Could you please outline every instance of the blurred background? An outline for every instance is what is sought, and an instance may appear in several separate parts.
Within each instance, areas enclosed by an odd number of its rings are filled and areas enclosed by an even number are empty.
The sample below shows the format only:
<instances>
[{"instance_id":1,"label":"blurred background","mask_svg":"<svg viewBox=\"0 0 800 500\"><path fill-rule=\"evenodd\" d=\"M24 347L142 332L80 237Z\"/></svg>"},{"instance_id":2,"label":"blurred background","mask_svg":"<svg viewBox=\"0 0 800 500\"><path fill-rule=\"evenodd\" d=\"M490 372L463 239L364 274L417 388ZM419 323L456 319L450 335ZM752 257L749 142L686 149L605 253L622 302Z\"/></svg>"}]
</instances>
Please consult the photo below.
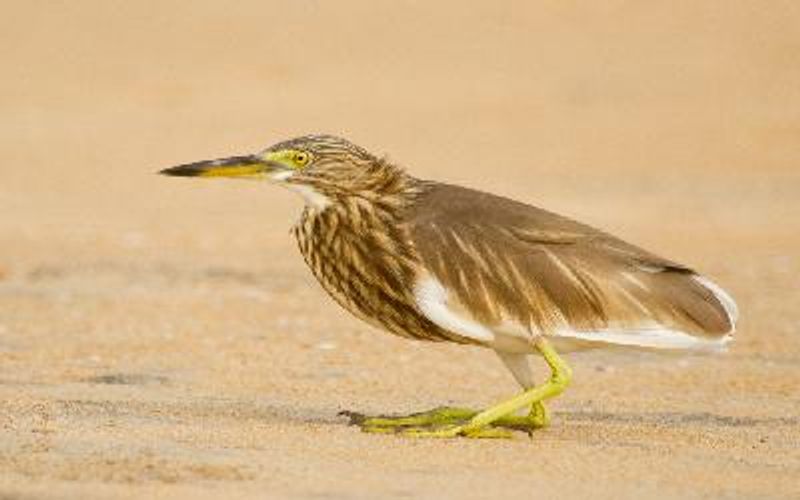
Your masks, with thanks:
<instances>
[{"instance_id":1,"label":"blurred background","mask_svg":"<svg viewBox=\"0 0 800 500\"><path fill-rule=\"evenodd\" d=\"M469 6L440 2L300 2L34 2L18 4L3 18L2 145L2 247L6 253L23 240L43 244L57 239L82 256L86 243L112 243L129 231L151 238L157 233L199 232L225 242L244 232L261 232L288 227L298 206L288 193L247 185L176 182L151 175L155 170L182 162L253 151L284 139L316 131L342 135L376 153L385 153L418 176L467 184L544 205L611 229L647 232L638 239L652 246L679 245L686 219L705 221L704 242L722 246L743 231L743 222L781 218L791 226L797 188L800 124L798 7L792 2L723 2L643 3L616 1L593 5L570 2L494 2ZM692 260L694 250L678 248L681 257ZM658 220L641 217L643 211L661 214Z\"/></svg>"},{"instance_id":2,"label":"blurred background","mask_svg":"<svg viewBox=\"0 0 800 500\"><path fill-rule=\"evenodd\" d=\"M420 177L456 183L502 194L582 220L706 273L731 291L744 312L739 339L728 359L684 362L679 373L673 360L622 361L622 372L614 370L615 358L591 358L572 397L563 402L562 433L585 428L585 411L636 412L651 410L721 413L779 423L798 408L800 220L800 4L791 1L607 2L169 1L80 1L5 2L0 27L0 361L8 433L2 438L14 457L0 460L0 468L22 492L31 477L50 478L67 491L121 493L126 479L145 488L174 483L195 495L192 480L252 479L262 487L279 456L285 481L270 485L285 493L356 492L341 477L342 460L322 452L315 465L286 457L316 424L344 443L376 443L345 427L334 416L341 409L399 412L449 402L478 406L515 390L497 361L481 350L412 344L372 331L337 309L312 280L287 232L303 205L292 194L261 183L163 178L154 172L176 164L257 151L275 142L310 133L334 133L393 160ZM684 493L702 482L708 494L785 491L787 473L800 470L797 450L769 448L736 485L713 469L675 475L667 490L656 476L636 487L647 493ZM441 492L439 480L456 471L435 476L399 475L412 495ZM587 467L584 474L603 480L610 498L632 486L613 477L614 449L607 469ZM374 495L391 495L374 470L353 468L342 473L374 488ZM500 477L510 494L538 479L509 465ZM399 441L382 441L385 464L403 463L413 451ZM248 438L274 443L276 427L291 436L267 459ZM715 431L704 428L689 436L665 436L655 455ZM462 475L446 490L463 498L473 492L471 475ZM726 427L711 447L740 451ZM303 491L290 480L310 472L324 479ZM432 447L427 456L457 464L466 458ZM770 430L788 447L798 423ZM614 388L638 379L637 397ZM558 492L581 494L580 486L561 484ZM114 405L123 400L144 402L122 410ZM787 459L770 469L777 450ZM239 450L219 458L234 441Z\"/></svg>"}]
</instances>

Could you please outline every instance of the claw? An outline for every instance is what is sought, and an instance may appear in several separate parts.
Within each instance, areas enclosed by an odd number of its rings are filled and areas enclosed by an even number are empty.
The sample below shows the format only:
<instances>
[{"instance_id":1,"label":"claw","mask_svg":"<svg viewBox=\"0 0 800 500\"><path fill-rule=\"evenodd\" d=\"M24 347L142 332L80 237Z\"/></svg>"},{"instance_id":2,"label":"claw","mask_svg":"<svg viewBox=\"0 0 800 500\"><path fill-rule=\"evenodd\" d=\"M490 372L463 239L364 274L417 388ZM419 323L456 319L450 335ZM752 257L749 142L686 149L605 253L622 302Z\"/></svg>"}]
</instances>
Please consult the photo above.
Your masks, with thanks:
<instances>
[{"instance_id":1,"label":"claw","mask_svg":"<svg viewBox=\"0 0 800 500\"><path fill-rule=\"evenodd\" d=\"M469 421L478 413L472 409L451 407L439 407L429 411L415 413L404 416L383 415L372 417L352 411L341 411L338 415L348 417L350 425L358 425L365 433L382 434L397 434L414 437L452 438L457 436L472 438L509 438L513 436L512 431L522 431L532 437L533 431L546 425L549 419L542 404L532 406L529 416L505 416L487 426L473 429L469 429Z\"/></svg>"},{"instance_id":2,"label":"claw","mask_svg":"<svg viewBox=\"0 0 800 500\"><path fill-rule=\"evenodd\" d=\"M364 414L347 410L343 410L338 413L337 416L341 416L346 417L349 419L348 425L360 425L369 418Z\"/></svg>"}]
</instances>

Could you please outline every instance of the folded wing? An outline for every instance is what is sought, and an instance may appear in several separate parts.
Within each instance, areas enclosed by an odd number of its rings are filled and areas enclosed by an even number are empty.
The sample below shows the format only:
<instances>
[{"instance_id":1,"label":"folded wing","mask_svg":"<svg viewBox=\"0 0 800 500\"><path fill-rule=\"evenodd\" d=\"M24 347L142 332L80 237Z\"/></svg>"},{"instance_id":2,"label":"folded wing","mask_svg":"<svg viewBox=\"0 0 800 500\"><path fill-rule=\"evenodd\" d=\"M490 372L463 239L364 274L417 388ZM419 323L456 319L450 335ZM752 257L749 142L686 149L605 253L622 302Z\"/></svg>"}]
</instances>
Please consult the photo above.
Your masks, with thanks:
<instances>
[{"instance_id":1,"label":"folded wing","mask_svg":"<svg viewBox=\"0 0 800 500\"><path fill-rule=\"evenodd\" d=\"M720 345L730 338L738 314L733 300L718 286L686 267L659 257L598 230L552 213L508 199L455 186L437 184L420 196L410 217L412 240L425 266L461 310L467 311L474 321L490 329L513 322L532 334L543 334L589 341L659 348L702 348Z\"/></svg>"}]
</instances>

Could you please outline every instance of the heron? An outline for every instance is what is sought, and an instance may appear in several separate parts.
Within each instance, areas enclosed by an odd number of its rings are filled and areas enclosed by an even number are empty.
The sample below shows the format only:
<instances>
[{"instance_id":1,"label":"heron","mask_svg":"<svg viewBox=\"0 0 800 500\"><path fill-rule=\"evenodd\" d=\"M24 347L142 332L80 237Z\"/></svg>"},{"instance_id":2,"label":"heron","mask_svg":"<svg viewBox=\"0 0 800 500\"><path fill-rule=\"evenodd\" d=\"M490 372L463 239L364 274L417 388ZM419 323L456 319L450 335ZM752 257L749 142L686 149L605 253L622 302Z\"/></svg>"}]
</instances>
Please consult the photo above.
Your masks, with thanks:
<instances>
[{"instance_id":1,"label":"heron","mask_svg":"<svg viewBox=\"0 0 800 500\"><path fill-rule=\"evenodd\" d=\"M305 202L303 212L292 231L304 260L323 288L340 306L368 324L408 339L481 346L493 350L521 387L520 394L480 411L466 408L441 407L411 415L360 417L353 419L365 432L394 433L418 437L509 437L511 430L532 431L548 425L551 418L543 402L562 393L572 380L572 370L559 353L580 349L616 346L653 350L721 350L732 338L738 316L737 304L721 287L689 267L664 258L583 223L522 202L465 187L416 178L396 164L342 138L329 135L309 135L277 143L257 153L181 165L160 171L171 176L261 179L299 193ZM537 385L528 359L539 354L550 369L550 378Z\"/></svg>"}]
</instances>

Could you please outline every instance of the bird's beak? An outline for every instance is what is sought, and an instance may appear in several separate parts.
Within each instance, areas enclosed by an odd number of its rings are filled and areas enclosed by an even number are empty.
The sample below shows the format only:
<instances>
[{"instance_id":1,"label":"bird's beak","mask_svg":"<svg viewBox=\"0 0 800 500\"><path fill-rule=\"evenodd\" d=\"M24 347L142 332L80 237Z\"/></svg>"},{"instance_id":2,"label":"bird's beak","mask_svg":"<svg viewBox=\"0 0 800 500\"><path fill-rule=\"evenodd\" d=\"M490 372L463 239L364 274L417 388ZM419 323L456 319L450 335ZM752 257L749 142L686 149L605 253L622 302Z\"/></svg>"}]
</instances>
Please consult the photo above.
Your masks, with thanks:
<instances>
[{"instance_id":1,"label":"bird's beak","mask_svg":"<svg viewBox=\"0 0 800 500\"><path fill-rule=\"evenodd\" d=\"M249 155L204 161L181 165L161 170L160 174L173 176L196 177L220 177L235 178L268 179L287 169L279 163L267 160L255 155Z\"/></svg>"}]
</instances>

